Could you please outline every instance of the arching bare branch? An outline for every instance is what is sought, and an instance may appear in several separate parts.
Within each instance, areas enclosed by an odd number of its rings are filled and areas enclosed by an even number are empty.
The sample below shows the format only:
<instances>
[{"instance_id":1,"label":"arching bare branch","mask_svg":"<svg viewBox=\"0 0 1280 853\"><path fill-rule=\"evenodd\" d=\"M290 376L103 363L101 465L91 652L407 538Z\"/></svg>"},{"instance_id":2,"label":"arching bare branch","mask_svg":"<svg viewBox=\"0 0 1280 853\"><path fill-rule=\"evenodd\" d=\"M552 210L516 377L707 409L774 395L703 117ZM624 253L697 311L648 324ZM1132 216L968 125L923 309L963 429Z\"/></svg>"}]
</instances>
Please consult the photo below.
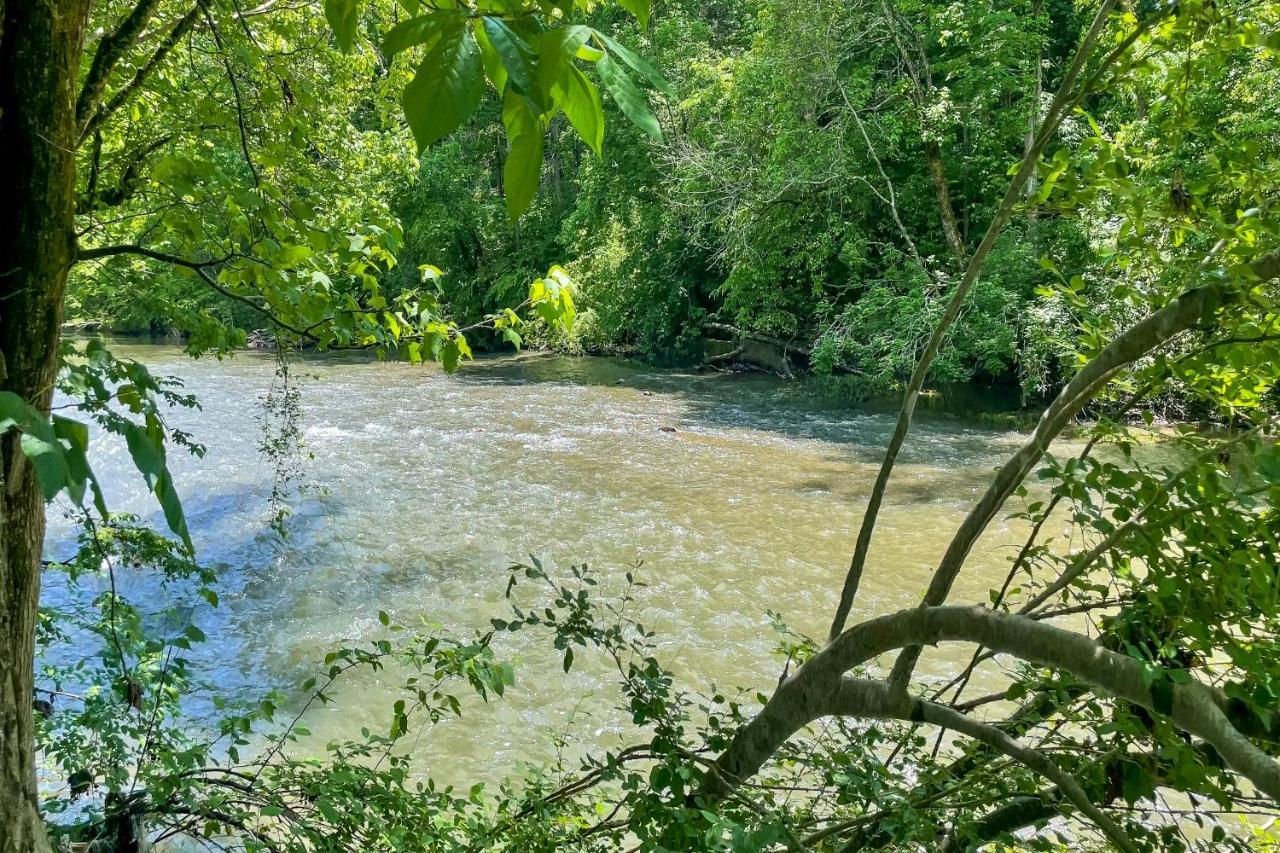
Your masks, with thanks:
<instances>
[{"instance_id":1,"label":"arching bare branch","mask_svg":"<svg viewBox=\"0 0 1280 853\"><path fill-rule=\"evenodd\" d=\"M714 798L723 794L723 788L749 779L788 739L810 722L833 712L847 671L893 649L955 641L976 643L1034 664L1066 672L1105 692L1169 718L1173 724L1210 744L1233 769L1274 800L1280 800L1280 764L1251 742L1226 715L1227 704L1221 693L1199 682L1170 683L1170 702L1161 705L1153 696L1150 666L1101 646L1085 636L1021 616L999 613L983 607L923 607L906 610L865 622L847 630L781 684L764 708L743 728L716 761L717 772L709 775L704 793Z\"/></svg>"},{"instance_id":2,"label":"arching bare branch","mask_svg":"<svg viewBox=\"0 0 1280 853\"><path fill-rule=\"evenodd\" d=\"M1120 370L1163 344L1176 335L1192 327L1221 307L1239 299L1239 288L1230 281L1217 280L1212 283L1188 290L1163 308L1151 314L1118 336L1078 372L1043 413L1035 431L1002 467L982 497L962 522L934 574L921 606L935 606L944 602L972 547L1003 504L1039 461L1052 441L1075 416ZM1248 268L1249 275L1260 282L1280 278L1280 251L1258 257ZM919 647L904 650L894 668L891 681L899 689L905 689L919 655Z\"/></svg>"},{"instance_id":3,"label":"arching bare branch","mask_svg":"<svg viewBox=\"0 0 1280 853\"><path fill-rule=\"evenodd\" d=\"M951 730L983 743L997 751L1016 760L1057 786L1070 801L1118 847L1127 853L1137 853L1137 846L1089 797L1075 778L1042 753L1023 744L993 726L980 722L942 705L897 693L884 681L842 678L829 698L829 704L822 709L823 716L836 715L921 722Z\"/></svg>"}]
</instances>

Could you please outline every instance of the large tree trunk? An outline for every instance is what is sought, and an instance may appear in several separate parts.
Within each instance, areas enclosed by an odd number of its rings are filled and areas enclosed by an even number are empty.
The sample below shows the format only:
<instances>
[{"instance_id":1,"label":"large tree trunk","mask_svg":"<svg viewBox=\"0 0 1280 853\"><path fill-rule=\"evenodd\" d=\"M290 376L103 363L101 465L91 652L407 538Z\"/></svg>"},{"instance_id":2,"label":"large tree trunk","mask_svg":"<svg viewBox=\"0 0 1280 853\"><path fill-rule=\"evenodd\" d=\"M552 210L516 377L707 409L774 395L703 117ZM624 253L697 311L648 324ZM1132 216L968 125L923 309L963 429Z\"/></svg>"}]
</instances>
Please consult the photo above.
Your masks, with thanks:
<instances>
[{"instance_id":1,"label":"large tree trunk","mask_svg":"<svg viewBox=\"0 0 1280 853\"><path fill-rule=\"evenodd\" d=\"M43 412L49 409L56 370L63 295L69 268L74 261L75 119L76 86L89 0L9 0L1 3L4 30L0 31L0 220L0 390L13 392ZM39 595L41 557L45 525L45 507L33 470L22 455L17 435L0 436L0 853L50 849L38 812L34 749L33 700L34 636Z\"/></svg>"}]
</instances>

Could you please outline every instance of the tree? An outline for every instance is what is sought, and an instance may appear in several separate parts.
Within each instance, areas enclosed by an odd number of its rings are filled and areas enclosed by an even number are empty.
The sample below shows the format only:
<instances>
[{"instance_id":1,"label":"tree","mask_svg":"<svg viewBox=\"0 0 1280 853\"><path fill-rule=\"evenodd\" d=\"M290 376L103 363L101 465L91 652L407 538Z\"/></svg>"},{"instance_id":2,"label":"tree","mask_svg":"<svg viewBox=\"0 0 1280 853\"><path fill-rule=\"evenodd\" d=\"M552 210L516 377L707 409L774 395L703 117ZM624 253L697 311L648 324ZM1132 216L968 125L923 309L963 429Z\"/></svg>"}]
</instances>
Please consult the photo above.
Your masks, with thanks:
<instances>
[{"instance_id":1,"label":"tree","mask_svg":"<svg viewBox=\"0 0 1280 853\"><path fill-rule=\"evenodd\" d=\"M1038 165L1039 152L1093 87L1126 64L1134 44L1183 48L1190 58L1179 73L1154 75L1157 84L1172 100L1186 102L1192 85L1222 85L1214 75L1238 62L1228 45L1247 44L1270 51L1257 19L1210 4L1151 10L1112 36L1115 46L1095 57L1095 46L1111 24L1112 4L1104 2L1085 36L1029 151L1017 169L982 241L972 255L916 367L866 512L828 642L788 679L718 759L705 791L719 794L747 780L799 729L821 716L880 717L926 723L967 735L1044 776L1119 848L1132 851L1140 848L1062 768L1007 736L1008 732L909 694L912 674L922 646L958 639L1075 677L1088 689L1133 703L1214 749L1226 765L1272 797L1280 792L1280 766L1251 738L1267 728L1270 711L1235 698L1237 687L1209 687L1194 677L1193 657L1209 649L1181 650L1154 625L1143 624L1137 642L1129 632L1151 615L1135 616L1174 593L1172 578L1218 566L1209 584L1224 583L1243 567L1209 557L1182 514L1208 511L1204 498L1187 496L1154 543L1128 545L1125 540L1183 485L1179 480L1207 477L1206 451L1184 471L1131 509L1116 492L1106 492L1112 515L1090 521L1102 539L1082 555L1059 562L1061 574L1014 615L987 608L946 607L946 599L978 537L1044 456L1052 441L1118 374L1190 332L1201 331L1209 341L1183 358L1224 347L1270 340L1254 331L1273 324L1280 253L1254 240L1256 218L1266 219L1271 190L1256 187L1261 205L1240 214L1235 193L1225 205L1202 188L1194 204L1182 203L1180 183L1168 212L1149 220L1143 191L1122 185L1132 174L1124 168L1092 170L1101 161L1117 167L1123 159L1097 126L1089 147L1105 151L1061 197L1066 206L1094 199L1104 186L1116 194L1124 266L1154 263L1153 273L1182 291L1134 323L1098 340L1073 377L1042 414L1035 431L1002 468L964 521L942 559L920 608L845 628L867 559L878 510L924 379L982 264ZM1121 580L1120 613L1105 620L1100 642L1046 625L1036 619L1047 603L1083 583L1085 610L1116 605L1105 587L1088 586L1086 576L1103 557L1144 566L1149 576ZM885 681L850 678L845 673L892 649L902 651ZM1258 515L1249 497L1239 492L1222 496L1247 527L1272 523L1269 510ZM1074 495L1070 465L1049 508L1031 505L1038 533L1059 501ZM1203 626L1244 619L1240 612L1188 613L1189 602L1180 606L1182 617ZM1065 150L1053 159L1063 167L1044 178L1037 199L1048 200L1071 161ZM1229 145L1225 158L1250 171L1260 168L1248 146ZM1200 134L1184 109L1163 116L1186 139ZM1263 411L1234 443L1272 432L1273 419ZM1245 680L1271 678L1256 659L1235 673ZM1262 491L1275 488L1270 460L1261 463ZM1009 575L1027 570L1034 534ZM1245 385L1274 382L1269 367L1261 374L1251 373ZM1155 361L1156 376L1172 368L1163 356ZM1271 545L1259 545L1258 560L1271 561ZM1203 236L1189 252L1184 242L1191 232ZM1235 418L1242 416L1234 402L1221 401ZM1150 245L1157 228L1167 232L1157 246ZM1009 584L992 599L1003 606ZM1224 625L1217 641L1233 644ZM1267 460L1272 450L1255 448ZM1108 647L1118 642L1127 654Z\"/></svg>"}]
</instances>

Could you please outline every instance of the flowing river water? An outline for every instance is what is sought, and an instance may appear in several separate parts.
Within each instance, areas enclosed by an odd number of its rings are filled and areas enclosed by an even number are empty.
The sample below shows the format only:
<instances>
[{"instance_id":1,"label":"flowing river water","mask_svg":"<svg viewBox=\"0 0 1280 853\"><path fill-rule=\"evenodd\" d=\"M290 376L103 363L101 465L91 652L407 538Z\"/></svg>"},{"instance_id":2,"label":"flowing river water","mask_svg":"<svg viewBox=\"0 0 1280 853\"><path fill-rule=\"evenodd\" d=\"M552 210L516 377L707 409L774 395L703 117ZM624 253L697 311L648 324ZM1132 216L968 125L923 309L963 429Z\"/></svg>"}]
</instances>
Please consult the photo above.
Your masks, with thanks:
<instances>
[{"instance_id":1,"label":"flowing river water","mask_svg":"<svg viewBox=\"0 0 1280 853\"><path fill-rule=\"evenodd\" d=\"M305 491L293 503L284 539L270 527L273 466L259 453L261 401L274 380L275 362L268 354L242 353L225 360L190 360L174 346L115 344L114 353L143 361L157 374L179 376L203 404L202 412L174 411L169 419L209 448L203 460L172 452L171 463L201 561L220 569L218 609L176 600L145 572L123 572L121 592L150 606L182 604L209 637L191 656L222 697L250 701L270 689L282 689L295 709L303 696L296 686L332 648L381 636L379 609L410 625L423 616L463 635L507 614L503 596L510 565L534 553L555 571L588 562L611 590L641 561L637 616L656 631L662 657L690 687L769 691L782 669L768 612L813 637L825 633L848 562L858 521L894 418L885 410L821 404L768 377L659 371L620 361L532 354L482 359L447 377L437 367L311 356L293 367L302 389ZM453 784L501 777L522 760L550 755L553 735L573 730L588 743L616 745L625 725L608 667L585 653L567 676L546 633L503 635L498 653L516 663L517 683L500 702L467 702L463 719L442 722L414 745L424 771ZM924 412L901 454L852 621L915 605L951 535L995 468L1022 439L1019 434ZM310 748L319 751L328 738L386 729L397 676L386 672L341 682L333 703L309 710ZM95 435L91 455L112 509L160 518L122 443ZM983 539L952 598L979 602L1001 581L1021 526L1001 518ZM962 667L970 650L953 646L925 656L921 676L938 680ZM74 527L54 511L49 534L49 554L63 558L73 546ZM46 601L66 596L56 576L47 584ZM191 699L193 713L208 712L209 694Z\"/></svg>"}]
</instances>

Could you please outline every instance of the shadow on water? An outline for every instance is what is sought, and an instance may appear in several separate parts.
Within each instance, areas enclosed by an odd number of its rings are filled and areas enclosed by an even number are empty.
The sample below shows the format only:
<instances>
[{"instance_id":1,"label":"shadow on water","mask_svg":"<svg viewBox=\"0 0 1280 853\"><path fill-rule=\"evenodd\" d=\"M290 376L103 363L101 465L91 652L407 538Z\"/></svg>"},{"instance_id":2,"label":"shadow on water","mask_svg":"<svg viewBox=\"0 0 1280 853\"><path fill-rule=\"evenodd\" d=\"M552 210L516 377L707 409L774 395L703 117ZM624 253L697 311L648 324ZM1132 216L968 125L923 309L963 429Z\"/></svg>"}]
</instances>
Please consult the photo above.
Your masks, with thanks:
<instances>
[{"instance_id":1,"label":"shadow on water","mask_svg":"<svg viewBox=\"0 0 1280 853\"><path fill-rule=\"evenodd\" d=\"M688 428L726 426L778 432L794 438L810 439L854 446L838 462L879 462L897 416L900 398L890 395L855 401L832 399L816 388L812 379L787 380L761 373L705 372L655 368L618 358L568 358L548 353L531 353L518 356L484 356L467 365L457 382L517 386L554 383L601 387L611 386L645 395L676 397L687 405L679 423L669 425ZM988 452L995 438L1007 434L1009 429L978 422L980 416L1016 413L1018 396L1008 389L961 385L946 387L920 401L907 447L929 444L941 435L949 439L959 453L967 450L976 457Z\"/></svg>"}]
</instances>

